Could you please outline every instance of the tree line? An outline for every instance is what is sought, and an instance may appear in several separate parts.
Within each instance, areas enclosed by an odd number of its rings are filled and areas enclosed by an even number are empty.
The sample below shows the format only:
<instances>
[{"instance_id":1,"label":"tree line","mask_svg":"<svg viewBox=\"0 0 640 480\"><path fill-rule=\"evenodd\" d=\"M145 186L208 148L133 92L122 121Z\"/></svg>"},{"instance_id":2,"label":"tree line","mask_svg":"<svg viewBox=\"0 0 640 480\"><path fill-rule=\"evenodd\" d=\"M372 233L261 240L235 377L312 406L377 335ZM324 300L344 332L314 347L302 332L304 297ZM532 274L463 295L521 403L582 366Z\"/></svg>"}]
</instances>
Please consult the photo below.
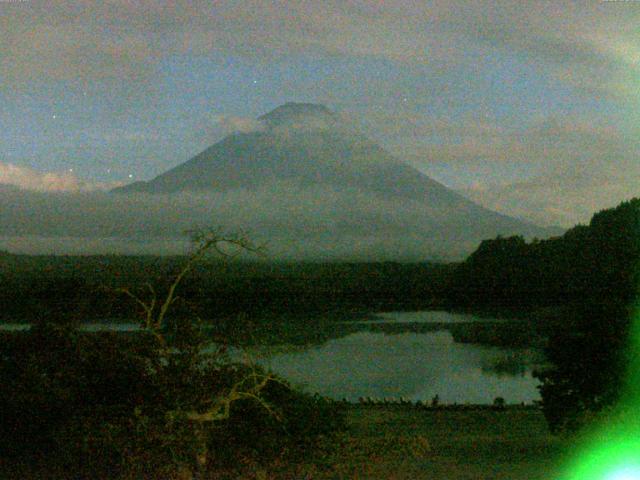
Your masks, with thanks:
<instances>
[{"instance_id":1,"label":"tree line","mask_svg":"<svg viewBox=\"0 0 640 480\"><path fill-rule=\"evenodd\" d=\"M470 309L504 308L529 312L528 318L536 330L547 338L546 351L550 367L536 373L540 380L544 412L553 431L576 429L599 412L616 404L623 391L629 363L632 359L628 357L631 325L640 277L640 199L632 199L612 208L595 213L588 225L578 225L559 237L529 242L518 236L483 241L477 250L455 269L449 278L446 290L447 304Z\"/></svg>"}]
</instances>

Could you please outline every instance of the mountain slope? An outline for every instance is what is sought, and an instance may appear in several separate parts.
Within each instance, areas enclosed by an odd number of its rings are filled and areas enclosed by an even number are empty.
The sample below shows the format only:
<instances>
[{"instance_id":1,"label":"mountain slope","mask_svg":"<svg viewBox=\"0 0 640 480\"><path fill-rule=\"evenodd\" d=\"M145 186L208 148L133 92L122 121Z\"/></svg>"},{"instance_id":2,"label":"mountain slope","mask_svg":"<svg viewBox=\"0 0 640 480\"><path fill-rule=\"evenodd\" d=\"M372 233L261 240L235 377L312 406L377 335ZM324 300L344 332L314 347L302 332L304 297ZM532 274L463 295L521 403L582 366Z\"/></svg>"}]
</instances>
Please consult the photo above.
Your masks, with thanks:
<instances>
[{"instance_id":1,"label":"mountain slope","mask_svg":"<svg viewBox=\"0 0 640 480\"><path fill-rule=\"evenodd\" d=\"M352 219L367 235L386 234L376 230L376 222L375 205L385 203L385 221L390 218L389 204L415 205L417 213L410 223L403 219L402 229L437 238L440 244L463 241L472 243L480 239L497 235L521 234L527 236L547 236L549 232L532 224L485 209L394 157L374 142L342 125L339 118L323 105L288 103L260 117L263 128L257 131L230 135L191 159L147 182L138 182L113 190L120 193L174 194L180 192L266 191L272 185L270 201L276 204L282 196L303 195L310 189L325 189L329 192L323 201L329 202L332 196L359 194L369 196L373 213L367 218ZM324 221L329 229L332 221L329 215Z\"/></svg>"}]
</instances>

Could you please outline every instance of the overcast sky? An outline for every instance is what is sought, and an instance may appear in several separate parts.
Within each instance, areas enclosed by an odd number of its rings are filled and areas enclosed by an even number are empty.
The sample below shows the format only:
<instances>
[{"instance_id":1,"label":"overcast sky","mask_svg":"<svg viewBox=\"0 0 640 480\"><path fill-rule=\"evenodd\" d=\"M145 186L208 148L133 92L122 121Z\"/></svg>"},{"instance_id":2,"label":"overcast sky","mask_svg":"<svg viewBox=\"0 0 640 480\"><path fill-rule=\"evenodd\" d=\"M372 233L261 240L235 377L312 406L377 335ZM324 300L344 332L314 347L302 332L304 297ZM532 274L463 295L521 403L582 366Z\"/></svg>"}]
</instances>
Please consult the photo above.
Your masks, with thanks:
<instances>
[{"instance_id":1,"label":"overcast sky","mask_svg":"<svg viewBox=\"0 0 640 480\"><path fill-rule=\"evenodd\" d=\"M392 153L441 182L494 209L545 224L570 225L588 220L592 212L640 194L639 130L640 112L640 2L610 1L595 2L369 1L104 1L0 0L0 182L37 190L89 190L123 182L148 179L184 161L236 129L250 128L254 118L289 100L321 103L351 119Z\"/></svg>"}]
</instances>

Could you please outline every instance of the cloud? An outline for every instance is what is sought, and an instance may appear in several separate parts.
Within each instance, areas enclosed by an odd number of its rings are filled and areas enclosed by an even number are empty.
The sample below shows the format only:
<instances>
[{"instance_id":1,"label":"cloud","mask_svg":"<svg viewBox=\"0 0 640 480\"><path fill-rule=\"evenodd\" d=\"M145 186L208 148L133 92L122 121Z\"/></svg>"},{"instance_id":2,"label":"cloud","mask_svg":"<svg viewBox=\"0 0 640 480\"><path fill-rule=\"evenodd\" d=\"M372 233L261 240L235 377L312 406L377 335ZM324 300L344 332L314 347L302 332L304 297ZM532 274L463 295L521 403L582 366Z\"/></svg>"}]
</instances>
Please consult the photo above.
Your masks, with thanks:
<instances>
[{"instance_id":1,"label":"cloud","mask_svg":"<svg viewBox=\"0 0 640 480\"><path fill-rule=\"evenodd\" d=\"M636 81L640 49L636 40L636 27L640 18L640 10L627 2L514 2L501 1L497 2L474 2L477 8L465 19L468 36L502 52L526 56L528 63L544 69L556 80L596 95L638 101Z\"/></svg>"},{"instance_id":2,"label":"cloud","mask_svg":"<svg viewBox=\"0 0 640 480\"><path fill-rule=\"evenodd\" d=\"M237 189L224 192L188 193L165 195L133 194L111 194L103 192L58 193L0 189L0 248L29 253L180 253L186 248L184 232L197 226L220 226L229 231L246 230L257 243L267 242L270 259L327 259L394 260L458 259L474 249L483 237L494 234L483 230L471 231L468 222L460 218L452 219L448 211L424 203L386 197L354 188L309 185L305 186L289 182L275 182L255 190Z\"/></svg>"},{"instance_id":3,"label":"cloud","mask_svg":"<svg viewBox=\"0 0 640 480\"><path fill-rule=\"evenodd\" d=\"M256 131L260 131L264 129L264 124L258 120L253 118L223 115L219 115L212 118L213 127L224 136L235 133L248 133Z\"/></svg>"},{"instance_id":4,"label":"cloud","mask_svg":"<svg viewBox=\"0 0 640 480\"><path fill-rule=\"evenodd\" d=\"M93 81L103 79L149 82L163 59L175 55L221 55L225 57L243 56L252 60L270 62L280 57L300 55L319 55L381 58L444 69L458 65L485 63L495 50L527 56L527 62L547 69L558 80L588 90L627 98L636 95L637 66L640 54L636 36L640 10L627 2L572 3L523 1L427 2L392 1L322 2L291 1L285 3L268 0L240 2L225 0L215 2L182 0L170 2L112 0L103 2L50 0L45 2L6 2L0 5L0 62L5 79L13 84L44 79Z\"/></svg>"},{"instance_id":5,"label":"cloud","mask_svg":"<svg viewBox=\"0 0 640 480\"><path fill-rule=\"evenodd\" d=\"M545 170L558 165L580 169L589 164L608 165L613 171L627 168L629 163L634 163L640 148L637 127L617 124L615 119L603 115L598 118L597 123L591 117L570 115L545 117L523 125L518 123L507 127L503 126L505 122L474 116L455 121L445 118L400 114L386 115L374 119L364 130L369 132L380 131L389 150L397 156L406 160L424 170L434 163L453 165L471 165L486 163L518 165L527 165L534 169Z\"/></svg>"},{"instance_id":6,"label":"cloud","mask_svg":"<svg viewBox=\"0 0 640 480\"><path fill-rule=\"evenodd\" d=\"M618 122L614 116L602 114L597 118L581 115L556 115L540 118L527 123L499 121L476 113L455 121L449 118L400 112L392 114L375 112L366 116L365 132L379 131L384 144L391 153L448 186L454 188L486 207L510 215L520 216L539 224L571 226L579 222L586 222L595 211L613 206L622 201L640 195L640 130L630 122Z\"/></svg>"},{"instance_id":7,"label":"cloud","mask_svg":"<svg viewBox=\"0 0 640 480\"><path fill-rule=\"evenodd\" d=\"M178 138L177 142L186 143L191 140L202 149L205 149L229 135L237 133L248 133L262 131L265 127L263 123L254 118L238 116L217 114L208 114L201 117L194 123L188 135L188 141L183 138ZM192 154L199 153L194 151Z\"/></svg>"},{"instance_id":8,"label":"cloud","mask_svg":"<svg viewBox=\"0 0 640 480\"><path fill-rule=\"evenodd\" d=\"M595 211L614 206L620 202L640 195L640 143L636 129L625 130L610 122L598 125L575 118L551 118L510 137L495 154L482 157L476 156L477 152L467 151L457 159L468 163L479 162L485 165L495 159L493 169L500 170L500 163L506 160L526 167L526 174L517 180L495 181L500 175L491 176L461 189L464 194L487 208L529 219L539 224L568 226L587 222Z\"/></svg>"},{"instance_id":9,"label":"cloud","mask_svg":"<svg viewBox=\"0 0 640 480\"><path fill-rule=\"evenodd\" d=\"M614 207L623 200L640 196L640 172L637 168L626 182L621 178L569 174L561 175L553 174L541 175L527 181L501 185L489 184L477 184L461 191L464 195L487 207L504 213L529 219L541 225L557 225L567 227L580 223L587 224L593 214L601 209Z\"/></svg>"},{"instance_id":10,"label":"cloud","mask_svg":"<svg viewBox=\"0 0 640 480\"><path fill-rule=\"evenodd\" d=\"M519 147L512 137L515 132L502 126L496 121L476 115L455 120L445 117L438 117L410 112L386 112L375 110L368 113L363 120L359 121L360 127L369 136L380 139L394 155L419 167L432 162L457 164L472 162L484 159L512 161L517 159L520 155L514 156Z\"/></svg>"},{"instance_id":11,"label":"cloud","mask_svg":"<svg viewBox=\"0 0 640 480\"><path fill-rule=\"evenodd\" d=\"M40 172L31 168L18 166L8 163L0 163L0 184L15 186L27 190L45 192L77 192L113 188L117 184L99 183L93 183L82 180L70 171L57 173L55 172Z\"/></svg>"}]
</instances>

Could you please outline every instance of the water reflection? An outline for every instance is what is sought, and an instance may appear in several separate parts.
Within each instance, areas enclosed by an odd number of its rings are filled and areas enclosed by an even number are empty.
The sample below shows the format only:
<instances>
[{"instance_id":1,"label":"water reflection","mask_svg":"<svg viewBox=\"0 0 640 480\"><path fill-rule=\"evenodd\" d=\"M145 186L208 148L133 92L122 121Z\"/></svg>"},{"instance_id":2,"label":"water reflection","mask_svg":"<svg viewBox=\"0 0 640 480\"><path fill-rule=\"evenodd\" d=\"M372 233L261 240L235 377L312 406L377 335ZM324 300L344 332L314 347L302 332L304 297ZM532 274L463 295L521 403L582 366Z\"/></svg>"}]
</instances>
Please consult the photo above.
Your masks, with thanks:
<instances>
[{"instance_id":1,"label":"water reflection","mask_svg":"<svg viewBox=\"0 0 640 480\"><path fill-rule=\"evenodd\" d=\"M383 323L387 324L392 323L398 323L402 324L409 323L451 324L455 323L480 322L488 322L495 323L501 321L496 319L484 319L470 314L456 313L441 311L430 310L428 311L398 311L382 312L374 314L376 319L360 321L357 323L365 323L372 324Z\"/></svg>"},{"instance_id":2,"label":"water reflection","mask_svg":"<svg viewBox=\"0 0 640 480\"><path fill-rule=\"evenodd\" d=\"M406 397L414 401L420 400L427 401L437 394L443 403L491 403L495 397L502 396L508 402L531 402L538 399L537 380L532 377L530 369L516 376L495 375L487 366L506 353L504 349L455 343L448 330L426 333L403 333L391 335L369 332L355 333L303 351L270 354L263 351L258 360L294 383L312 392L338 399L343 398L353 401L361 397Z\"/></svg>"},{"instance_id":3,"label":"water reflection","mask_svg":"<svg viewBox=\"0 0 640 480\"><path fill-rule=\"evenodd\" d=\"M345 398L354 401L361 397L406 397L414 401L429 401L437 394L442 403L492 403L495 397L502 397L509 403L531 402L539 399L536 380L531 375L531 363L526 350L482 346L455 342L450 331L474 326L493 331L506 325L498 320L484 320L474 316L434 311L416 312L390 312L377 314L378 320L342 322L320 322L316 329L315 322L300 322L300 330L295 329L297 342L283 343L284 335L275 335L279 344L252 349L257 360L306 390L337 399ZM141 329L138 323L105 322L81 325L81 330L130 332ZM23 330L29 328L29 324L3 324L0 328L6 330ZM204 352L217 348L213 344Z\"/></svg>"}]
</instances>

